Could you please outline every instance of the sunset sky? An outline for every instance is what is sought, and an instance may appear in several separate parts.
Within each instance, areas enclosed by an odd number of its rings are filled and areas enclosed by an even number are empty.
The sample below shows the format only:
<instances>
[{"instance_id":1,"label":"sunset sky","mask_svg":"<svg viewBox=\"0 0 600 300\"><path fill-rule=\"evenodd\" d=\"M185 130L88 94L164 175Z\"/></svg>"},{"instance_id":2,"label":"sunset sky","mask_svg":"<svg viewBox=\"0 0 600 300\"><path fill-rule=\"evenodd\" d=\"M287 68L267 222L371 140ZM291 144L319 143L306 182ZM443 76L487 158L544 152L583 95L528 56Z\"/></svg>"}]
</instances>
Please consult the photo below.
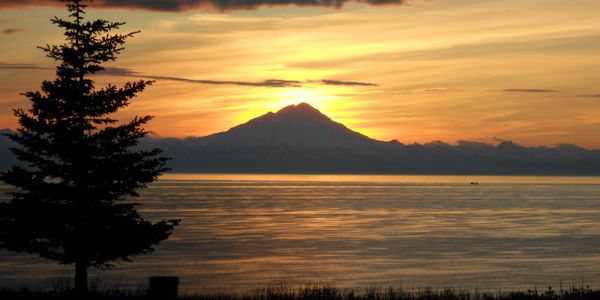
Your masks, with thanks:
<instances>
[{"instance_id":1,"label":"sunset sky","mask_svg":"<svg viewBox=\"0 0 600 300\"><path fill-rule=\"evenodd\" d=\"M113 1L93 1L88 16L128 22L123 31L143 31L126 44L126 50L117 61L107 64L108 71L96 78L99 83L121 83L139 78L154 78L157 83L141 94L122 114L122 119L149 113L156 117L147 127L157 135L167 137L202 136L225 130L256 116L296 103L307 102L332 118L359 132L380 140L398 139L402 143L469 140L493 143L504 138L525 145L550 145L570 143L589 148L600 147L600 0L414 0L323 1L301 0L251 0L228 1L203 0ZM61 31L48 21L54 16L66 16L57 1L0 0L0 128L17 128L12 108L27 107L30 103L18 93L38 88L42 80L52 78L55 63L35 46L62 42ZM295 3L290 5L269 5L276 2Z\"/></svg>"}]
</instances>

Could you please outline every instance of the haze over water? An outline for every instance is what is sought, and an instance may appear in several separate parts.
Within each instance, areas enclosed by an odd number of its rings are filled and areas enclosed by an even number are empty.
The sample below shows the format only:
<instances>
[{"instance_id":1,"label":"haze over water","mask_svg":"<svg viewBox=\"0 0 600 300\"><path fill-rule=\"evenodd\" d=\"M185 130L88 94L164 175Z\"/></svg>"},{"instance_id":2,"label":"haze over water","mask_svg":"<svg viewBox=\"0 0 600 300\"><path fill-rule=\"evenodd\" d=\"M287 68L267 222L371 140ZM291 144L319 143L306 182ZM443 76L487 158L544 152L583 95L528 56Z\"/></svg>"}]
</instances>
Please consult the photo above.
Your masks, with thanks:
<instances>
[{"instance_id":1,"label":"haze over water","mask_svg":"<svg viewBox=\"0 0 600 300\"><path fill-rule=\"evenodd\" d=\"M92 274L106 281L127 284L143 283L148 275L180 275L183 291L245 291L277 284L334 284L340 287L390 286L405 287L444 287L492 289L521 289L583 283L598 288L600 282L600 177L378 176L332 175L222 175L174 174L165 176L142 193L143 215L150 219L179 218L183 221L170 239L159 246L154 254L134 258L135 263L118 265L114 270ZM2 251L0 255L0 288L28 285L48 286L48 282L70 275L72 270L34 257ZM1 186L2 192L9 189Z\"/></svg>"}]
</instances>

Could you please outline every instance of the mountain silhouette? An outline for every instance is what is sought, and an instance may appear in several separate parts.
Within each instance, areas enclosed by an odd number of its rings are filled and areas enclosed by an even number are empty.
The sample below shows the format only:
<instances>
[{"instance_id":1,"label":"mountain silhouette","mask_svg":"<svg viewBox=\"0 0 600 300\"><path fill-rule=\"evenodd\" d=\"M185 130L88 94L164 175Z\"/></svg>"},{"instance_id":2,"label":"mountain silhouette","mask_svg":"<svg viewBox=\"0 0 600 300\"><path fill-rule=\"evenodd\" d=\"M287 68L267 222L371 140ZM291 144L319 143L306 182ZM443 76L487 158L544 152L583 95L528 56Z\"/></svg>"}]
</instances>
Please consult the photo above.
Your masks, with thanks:
<instances>
[{"instance_id":1,"label":"mountain silhouette","mask_svg":"<svg viewBox=\"0 0 600 300\"><path fill-rule=\"evenodd\" d=\"M373 146L382 143L350 129L340 123L335 122L315 108L306 103L301 104L288 106L275 113L270 112L259 117L253 119L244 124L234 127L227 131L201 138L202 143L228 145L261 146L285 146L302 147L309 146L313 148L357 147L362 148Z\"/></svg>"},{"instance_id":2,"label":"mountain silhouette","mask_svg":"<svg viewBox=\"0 0 600 300\"><path fill-rule=\"evenodd\" d=\"M600 175L600 150L587 150L574 145L562 144L552 147L525 147L509 141L503 141L496 145L461 140L455 145L437 141L424 144L403 144L396 141L385 142L372 139L332 120L306 102L286 107L275 113L270 112L223 132L203 137L191 137L183 139L147 137L139 147L146 148L163 148L165 156L172 158L169 166L176 172L235 173L353 173L376 174L478 174L501 175ZM7 150L11 142L0 136L0 170L16 162Z\"/></svg>"}]
</instances>

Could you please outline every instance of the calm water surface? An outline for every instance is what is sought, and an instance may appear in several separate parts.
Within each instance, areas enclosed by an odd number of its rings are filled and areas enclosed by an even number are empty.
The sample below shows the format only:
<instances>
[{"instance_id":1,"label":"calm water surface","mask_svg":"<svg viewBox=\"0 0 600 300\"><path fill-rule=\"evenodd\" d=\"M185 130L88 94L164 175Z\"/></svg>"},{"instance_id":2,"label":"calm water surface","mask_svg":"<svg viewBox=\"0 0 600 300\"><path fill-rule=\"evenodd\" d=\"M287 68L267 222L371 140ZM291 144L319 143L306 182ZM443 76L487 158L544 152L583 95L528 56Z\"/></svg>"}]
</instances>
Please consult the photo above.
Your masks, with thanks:
<instances>
[{"instance_id":1,"label":"calm water surface","mask_svg":"<svg viewBox=\"0 0 600 300\"><path fill-rule=\"evenodd\" d=\"M154 275L180 275L182 289L189 292L230 290L245 291L269 285L319 283L348 287L382 286L415 287L445 287L492 289L520 289L582 282L600 288L600 178L562 177L400 176L264 175L180 175L167 175L142 193L143 213L149 219L180 218L182 222L171 239L160 245L155 253L134 258L135 263L121 264L111 271L92 272L91 277L100 276L104 282L131 285L144 283L146 277ZM0 287L48 287L58 280L70 276L72 270L32 256L0 252ZM470 185L474 181L480 185Z\"/></svg>"}]
</instances>

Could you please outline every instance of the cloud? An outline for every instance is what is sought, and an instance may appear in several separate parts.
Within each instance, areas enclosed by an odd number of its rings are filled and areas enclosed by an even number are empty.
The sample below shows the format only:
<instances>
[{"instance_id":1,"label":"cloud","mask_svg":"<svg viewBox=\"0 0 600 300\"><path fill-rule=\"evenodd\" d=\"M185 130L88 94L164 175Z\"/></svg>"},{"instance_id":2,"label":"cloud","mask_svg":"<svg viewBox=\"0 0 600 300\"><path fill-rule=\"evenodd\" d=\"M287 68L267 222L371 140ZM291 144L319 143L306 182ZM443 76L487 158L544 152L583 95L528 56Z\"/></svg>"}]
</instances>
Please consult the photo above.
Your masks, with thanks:
<instances>
[{"instance_id":1,"label":"cloud","mask_svg":"<svg viewBox=\"0 0 600 300\"><path fill-rule=\"evenodd\" d=\"M145 0L95 0L92 5L94 6L148 10L177 12L201 8L210 8L222 11L239 10L248 10L255 9L262 6L280 6L285 5L330 7L339 8L348 3L363 3L371 5L401 5L407 3L407 0L237 0L233 1L229 0L155 0L151 1ZM35 6L43 5L50 6L62 5L57 0L0 0L0 7L12 7Z\"/></svg>"},{"instance_id":2,"label":"cloud","mask_svg":"<svg viewBox=\"0 0 600 300\"><path fill-rule=\"evenodd\" d=\"M4 63L0 62L0 69L4 69L23 70L51 70L54 68L44 67L32 64L12 64Z\"/></svg>"},{"instance_id":3,"label":"cloud","mask_svg":"<svg viewBox=\"0 0 600 300\"><path fill-rule=\"evenodd\" d=\"M27 29L21 28L7 28L1 31L2 33L7 35L27 31Z\"/></svg>"},{"instance_id":4,"label":"cloud","mask_svg":"<svg viewBox=\"0 0 600 300\"><path fill-rule=\"evenodd\" d=\"M139 77L148 79L176 81L196 84L219 85L231 85L257 87L270 87L274 88L297 87L302 87L307 83L317 83L325 85L365 86L380 86L377 84L351 81L329 80L310 80L304 81L276 79L270 79L259 81L237 81L192 79L172 76L146 75L126 68L112 67L108 67L102 72L98 73L98 75L108 75L128 77ZM10 64L0 62L0 70L4 69L23 70L53 70L53 68L39 66L32 64Z\"/></svg>"},{"instance_id":5,"label":"cloud","mask_svg":"<svg viewBox=\"0 0 600 300\"><path fill-rule=\"evenodd\" d=\"M586 95L578 95L577 97L593 98L600 98L600 94L590 94Z\"/></svg>"},{"instance_id":6,"label":"cloud","mask_svg":"<svg viewBox=\"0 0 600 300\"><path fill-rule=\"evenodd\" d=\"M324 79L319 82L325 85L331 85L350 86L379 86L379 85L374 83L358 82L350 81L330 80Z\"/></svg>"},{"instance_id":7,"label":"cloud","mask_svg":"<svg viewBox=\"0 0 600 300\"><path fill-rule=\"evenodd\" d=\"M256 82L236 81L201 80L197 79L191 79L179 77L166 76L146 75L124 68L105 68L107 69L102 73L106 75L111 75L131 77L141 77L149 79L161 80L178 81L182 82L203 84L216 85L233 85L244 86L267 87L301 87L302 85L301 81L290 80L270 79Z\"/></svg>"},{"instance_id":8,"label":"cloud","mask_svg":"<svg viewBox=\"0 0 600 300\"><path fill-rule=\"evenodd\" d=\"M532 93L553 93L558 92L557 90L545 89L520 89L516 88L518 89L504 89L503 92L513 92Z\"/></svg>"},{"instance_id":9,"label":"cloud","mask_svg":"<svg viewBox=\"0 0 600 300\"><path fill-rule=\"evenodd\" d=\"M303 87L307 83L317 83L325 85L361 86L379 86L378 84L361 82L348 81L332 80L324 79L315 81L313 80L304 81L293 80L271 79L256 82L244 81L229 81L207 80L192 79L179 77L166 76L146 75L124 68L107 68L103 73L107 75L111 75L131 77L141 77L149 79L164 80L177 81L191 83L215 85L230 85L279 88L284 87Z\"/></svg>"}]
</instances>

